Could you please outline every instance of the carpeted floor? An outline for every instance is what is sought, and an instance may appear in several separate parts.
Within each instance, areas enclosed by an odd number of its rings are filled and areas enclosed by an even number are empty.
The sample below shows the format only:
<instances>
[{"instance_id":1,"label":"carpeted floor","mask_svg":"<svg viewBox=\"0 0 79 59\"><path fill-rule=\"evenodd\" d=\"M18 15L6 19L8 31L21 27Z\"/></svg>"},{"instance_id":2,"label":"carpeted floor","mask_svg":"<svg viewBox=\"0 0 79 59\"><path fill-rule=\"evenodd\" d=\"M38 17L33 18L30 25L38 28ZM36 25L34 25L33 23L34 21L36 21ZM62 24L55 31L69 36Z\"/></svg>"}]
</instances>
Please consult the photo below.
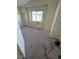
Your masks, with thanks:
<instances>
[{"instance_id":1,"label":"carpeted floor","mask_svg":"<svg viewBox=\"0 0 79 59\"><path fill-rule=\"evenodd\" d=\"M33 28L29 27L24 27L23 26L22 31L25 41L26 45L25 43L26 47L25 46L26 50L25 48L26 52L26 55L27 59L45 59L44 52L43 44L49 45L49 43L51 39L49 36L49 33L45 31ZM56 57L55 59L57 59ZM51 59L52 59L52 58L51 57ZM54 58L53 57L53 59L54 59Z\"/></svg>"}]
</instances>

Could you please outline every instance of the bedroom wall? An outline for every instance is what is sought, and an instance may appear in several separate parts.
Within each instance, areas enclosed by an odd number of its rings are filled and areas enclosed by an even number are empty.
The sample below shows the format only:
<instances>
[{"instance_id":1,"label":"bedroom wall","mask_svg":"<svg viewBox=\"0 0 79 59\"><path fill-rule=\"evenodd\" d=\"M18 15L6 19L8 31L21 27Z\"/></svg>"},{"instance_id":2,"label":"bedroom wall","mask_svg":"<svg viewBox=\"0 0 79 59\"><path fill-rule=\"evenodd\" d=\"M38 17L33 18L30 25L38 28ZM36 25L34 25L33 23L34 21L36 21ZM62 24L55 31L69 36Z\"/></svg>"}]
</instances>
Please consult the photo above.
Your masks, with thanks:
<instances>
[{"instance_id":1,"label":"bedroom wall","mask_svg":"<svg viewBox=\"0 0 79 59\"><path fill-rule=\"evenodd\" d=\"M17 43L21 50L25 58L25 42L21 31L19 23L17 21Z\"/></svg>"},{"instance_id":2,"label":"bedroom wall","mask_svg":"<svg viewBox=\"0 0 79 59\"><path fill-rule=\"evenodd\" d=\"M51 26L55 13L57 5L59 1L60 0L34 0L36 1L31 1L22 7L23 8L26 10L28 9L26 8L37 7L42 6L47 4L48 5L47 10L45 14L46 14L46 16L43 28L45 29L43 30L50 31ZM23 23L25 26L29 25L28 20L26 15L28 14L25 15L22 15ZM34 25L33 23L31 24L37 27L35 23Z\"/></svg>"},{"instance_id":3,"label":"bedroom wall","mask_svg":"<svg viewBox=\"0 0 79 59\"><path fill-rule=\"evenodd\" d=\"M19 15L20 15L22 23L22 26L25 26L26 24L26 13L25 9L21 8L17 8L19 9L17 10Z\"/></svg>"},{"instance_id":4,"label":"bedroom wall","mask_svg":"<svg viewBox=\"0 0 79 59\"><path fill-rule=\"evenodd\" d=\"M24 26L23 25L22 18L21 19L20 9L18 9L17 12L17 22L18 22L20 27Z\"/></svg>"},{"instance_id":5,"label":"bedroom wall","mask_svg":"<svg viewBox=\"0 0 79 59\"><path fill-rule=\"evenodd\" d=\"M55 13L57 5L59 1L60 0L50 0L49 2L48 0L48 5L46 17L45 28L46 31L50 31L51 26Z\"/></svg>"},{"instance_id":6,"label":"bedroom wall","mask_svg":"<svg viewBox=\"0 0 79 59\"><path fill-rule=\"evenodd\" d=\"M17 50L17 59L23 59L19 52Z\"/></svg>"},{"instance_id":7,"label":"bedroom wall","mask_svg":"<svg viewBox=\"0 0 79 59\"><path fill-rule=\"evenodd\" d=\"M28 26L30 26L38 28L44 28L45 21L46 17L47 5L42 5L44 6L32 7L28 7L27 9L28 15ZM30 17L29 16L29 12L33 10L39 11L42 10L43 12L43 21L41 22L36 22L32 21L29 19Z\"/></svg>"},{"instance_id":8,"label":"bedroom wall","mask_svg":"<svg viewBox=\"0 0 79 59\"><path fill-rule=\"evenodd\" d=\"M61 39L61 8L58 13L58 15L56 19L56 22L55 22L52 34L52 36L56 38Z\"/></svg>"}]
</instances>

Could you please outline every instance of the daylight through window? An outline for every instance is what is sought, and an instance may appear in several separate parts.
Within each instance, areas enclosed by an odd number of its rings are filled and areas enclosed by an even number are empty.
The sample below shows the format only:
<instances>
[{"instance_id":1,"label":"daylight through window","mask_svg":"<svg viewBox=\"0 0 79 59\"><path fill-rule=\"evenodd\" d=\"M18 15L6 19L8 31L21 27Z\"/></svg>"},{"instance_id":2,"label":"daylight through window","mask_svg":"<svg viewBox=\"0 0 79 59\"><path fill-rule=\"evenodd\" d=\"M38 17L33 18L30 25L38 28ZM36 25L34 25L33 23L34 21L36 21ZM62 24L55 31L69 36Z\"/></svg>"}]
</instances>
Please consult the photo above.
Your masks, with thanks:
<instances>
[{"instance_id":1,"label":"daylight through window","mask_svg":"<svg viewBox=\"0 0 79 59\"><path fill-rule=\"evenodd\" d=\"M32 11L32 19L30 20L35 21L43 22L42 21L43 15L43 11Z\"/></svg>"}]
</instances>

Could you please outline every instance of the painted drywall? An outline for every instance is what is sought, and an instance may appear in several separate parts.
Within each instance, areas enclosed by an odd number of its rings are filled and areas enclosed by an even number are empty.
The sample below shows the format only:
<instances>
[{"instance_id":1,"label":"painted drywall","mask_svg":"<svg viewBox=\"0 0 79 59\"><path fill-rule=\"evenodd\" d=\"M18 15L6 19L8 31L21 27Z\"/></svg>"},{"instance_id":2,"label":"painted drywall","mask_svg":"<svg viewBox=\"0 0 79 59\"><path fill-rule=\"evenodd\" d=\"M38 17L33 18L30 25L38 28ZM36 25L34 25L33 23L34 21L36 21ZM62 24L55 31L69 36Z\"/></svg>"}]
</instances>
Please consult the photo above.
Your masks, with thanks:
<instances>
[{"instance_id":1,"label":"painted drywall","mask_svg":"<svg viewBox=\"0 0 79 59\"><path fill-rule=\"evenodd\" d=\"M18 50L17 53L17 59L23 59Z\"/></svg>"},{"instance_id":2,"label":"painted drywall","mask_svg":"<svg viewBox=\"0 0 79 59\"><path fill-rule=\"evenodd\" d=\"M56 10L52 23L50 31L50 37L52 37L52 33L54 28L55 23L57 19L59 11L60 11L61 6L61 2L60 0L57 6Z\"/></svg>"},{"instance_id":3,"label":"painted drywall","mask_svg":"<svg viewBox=\"0 0 79 59\"><path fill-rule=\"evenodd\" d=\"M46 31L50 31L51 26L55 13L57 5L59 1L60 0L49 0L48 3L47 13L46 16L45 29Z\"/></svg>"},{"instance_id":4,"label":"painted drywall","mask_svg":"<svg viewBox=\"0 0 79 59\"><path fill-rule=\"evenodd\" d=\"M27 8L28 16L28 26L30 26L38 28L42 28L43 30L44 27L46 15L47 7L47 5L42 5L44 6L33 7L29 7ZM31 12L32 11L43 11L43 19L42 20L44 21L40 22L37 22L31 21L29 12Z\"/></svg>"},{"instance_id":5,"label":"painted drywall","mask_svg":"<svg viewBox=\"0 0 79 59\"><path fill-rule=\"evenodd\" d=\"M53 18L55 14L56 8L59 1L60 0L42 0L38 1L29 3L25 6L30 7L38 6L37 7L41 5L45 4L49 5L47 6L47 10L45 14L46 14L46 16L43 28L47 31L50 31L51 26ZM33 5L34 6L32 6L32 5ZM33 25L33 24L32 23L32 25ZM35 23L35 25L36 25L36 24Z\"/></svg>"},{"instance_id":6,"label":"painted drywall","mask_svg":"<svg viewBox=\"0 0 79 59\"><path fill-rule=\"evenodd\" d=\"M28 10L28 8L37 7L40 9L39 6L48 5L47 7L47 11L45 12L45 16L46 15L44 20L45 20L43 27L45 29L43 30L50 31L51 26L55 13L57 5L59 1L60 0L33 0L35 1L31 1L26 4L25 4L23 8L26 10ZM28 19L26 15L28 14L22 14L23 24L23 25L28 26L30 25L28 22L29 19ZM36 28L37 27L41 25L36 26L37 23L31 23L32 26L33 24ZM28 11L24 11L27 13L28 13ZM39 24L39 23L38 22L38 24Z\"/></svg>"},{"instance_id":7,"label":"painted drywall","mask_svg":"<svg viewBox=\"0 0 79 59\"><path fill-rule=\"evenodd\" d=\"M20 15L22 23L22 26L25 26L26 24L26 13L25 9L19 7L18 10L17 10L19 15Z\"/></svg>"},{"instance_id":8,"label":"painted drywall","mask_svg":"<svg viewBox=\"0 0 79 59\"><path fill-rule=\"evenodd\" d=\"M18 12L17 17L17 22L18 22L20 27L22 27L23 26L21 16Z\"/></svg>"},{"instance_id":9,"label":"painted drywall","mask_svg":"<svg viewBox=\"0 0 79 59\"><path fill-rule=\"evenodd\" d=\"M25 58L25 44L23 36L18 22L17 23L17 42L21 50L24 55Z\"/></svg>"},{"instance_id":10,"label":"painted drywall","mask_svg":"<svg viewBox=\"0 0 79 59\"><path fill-rule=\"evenodd\" d=\"M58 13L58 15L56 19L56 22L55 22L52 34L53 37L60 39L61 37L61 8Z\"/></svg>"}]
</instances>

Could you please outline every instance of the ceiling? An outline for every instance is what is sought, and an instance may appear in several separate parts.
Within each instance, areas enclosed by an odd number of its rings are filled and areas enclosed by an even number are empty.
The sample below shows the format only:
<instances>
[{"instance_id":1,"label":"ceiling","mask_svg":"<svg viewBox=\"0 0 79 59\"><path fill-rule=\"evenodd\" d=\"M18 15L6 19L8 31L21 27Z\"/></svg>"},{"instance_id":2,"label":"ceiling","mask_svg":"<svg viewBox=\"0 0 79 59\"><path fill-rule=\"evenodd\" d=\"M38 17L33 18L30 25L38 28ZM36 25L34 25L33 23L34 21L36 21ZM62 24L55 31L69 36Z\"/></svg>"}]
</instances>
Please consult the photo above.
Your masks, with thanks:
<instances>
[{"instance_id":1,"label":"ceiling","mask_svg":"<svg viewBox=\"0 0 79 59\"><path fill-rule=\"evenodd\" d=\"M20 7L29 7L34 6L43 5L48 3L48 0L17 0L17 6Z\"/></svg>"},{"instance_id":2,"label":"ceiling","mask_svg":"<svg viewBox=\"0 0 79 59\"><path fill-rule=\"evenodd\" d=\"M17 6L20 7L24 5L30 1L31 0L17 0Z\"/></svg>"}]
</instances>

